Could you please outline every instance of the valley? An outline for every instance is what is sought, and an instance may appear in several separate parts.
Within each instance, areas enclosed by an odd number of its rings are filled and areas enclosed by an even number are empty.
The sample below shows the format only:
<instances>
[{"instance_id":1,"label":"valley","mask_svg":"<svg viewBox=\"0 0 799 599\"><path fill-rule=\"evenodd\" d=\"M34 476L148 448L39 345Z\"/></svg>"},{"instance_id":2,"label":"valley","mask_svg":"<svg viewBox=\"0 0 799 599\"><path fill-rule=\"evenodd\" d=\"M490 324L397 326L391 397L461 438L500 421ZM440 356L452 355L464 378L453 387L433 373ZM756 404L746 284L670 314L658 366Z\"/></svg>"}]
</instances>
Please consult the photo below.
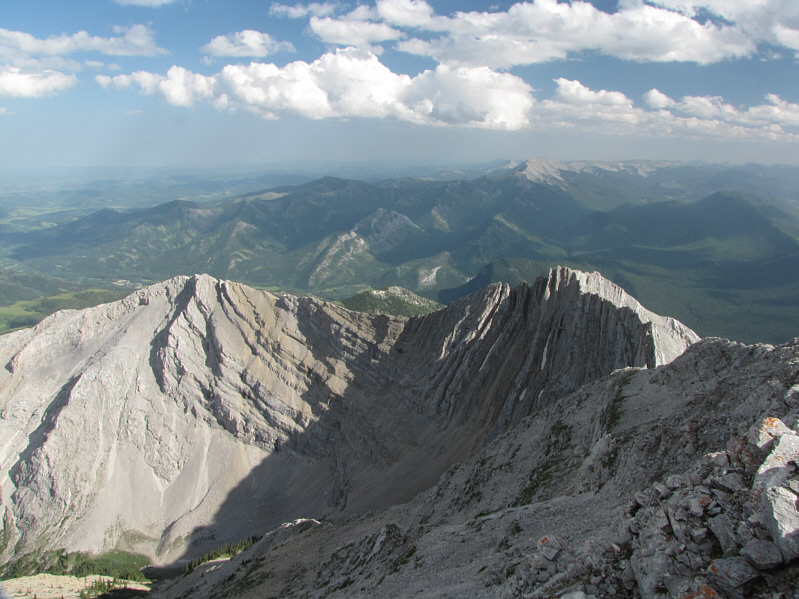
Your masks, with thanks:
<instances>
[{"instance_id":1,"label":"valley","mask_svg":"<svg viewBox=\"0 0 799 599\"><path fill-rule=\"evenodd\" d=\"M365 181L329 177L298 185L278 187L220 199L180 199L137 210L109 208L44 228L3 228L1 250L4 264L12 270L77 282L84 287L112 288L118 280L139 287L176 276L206 273L270 290L342 300L367 290L399 286L445 305L490 283L531 281L559 263L587 271L598 270L658 312L672 314L702 334L750 342L785 342L799 331L795 306L799 297L799 203L796 197L797 170L785 167L702 165L637 161L614 163L561 163L539 159L487 168L460 179L428 177Z\"/></svg>"}]
</instances>

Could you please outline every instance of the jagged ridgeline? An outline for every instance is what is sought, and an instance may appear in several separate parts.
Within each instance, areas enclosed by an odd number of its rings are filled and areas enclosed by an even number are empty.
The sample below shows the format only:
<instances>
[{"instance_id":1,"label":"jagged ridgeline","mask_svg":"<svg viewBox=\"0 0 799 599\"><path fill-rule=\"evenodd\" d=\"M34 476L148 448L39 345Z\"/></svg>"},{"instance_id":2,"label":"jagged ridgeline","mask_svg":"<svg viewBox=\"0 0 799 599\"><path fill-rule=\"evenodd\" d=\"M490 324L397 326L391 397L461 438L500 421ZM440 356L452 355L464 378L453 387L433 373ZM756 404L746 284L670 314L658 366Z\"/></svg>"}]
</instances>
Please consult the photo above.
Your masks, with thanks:
<instances>
[{"instance_id":1,"label":"jagged ridgeline","mask_svg":"<svg viewBox=\"0 0 799 599\"><path fill-rule=\"evenodd\" d=\"M414 318L358 313L320 300L273 294L207 276L181 277L141 290L121 301L81 311L55 313L36 327L0 337L0 437L2 441L3 562L7 563L51 549L100 552L115 549L147 554L156 562L188 561L256 535L265 536L214 573L202 565L158 593L163 596L498 596L540 592L553 597L579 585L582 592L658 597L668 576L681 575L686 587L701 584L714 558L732 559L748 540L773 540L781 558L769 567L782 573L792 542L778 537L791 522L775 515L778 526L767 527L775 488L791 494L792 470L780 480L759 480L765 515L747 528L738 526L746 509L760 515L761 501L746 508L742 498L773 443L757 443L744 465L746 443L732 447L766 416L797 421L797 346L745 346L721 340L704 341L676 320L654 314L601 275L556 268L530 285L494 284L443 309ZM686 555L688 536L665 554L661 544L704 528L693 563ZM708 517L726 517L730 545L722 550L707 530L723 530ZM756 576L715 585L736 590L757 580ZM694 498L703 508L693 521L684 509ZM669 500L675 505L663 524L657 506ZM712 482L737 469L740 479ZM771 439L794 434L784 425Z\"/></svg>"},{"instance_id":2,"label":"jagged ridgeline","mask_svg":"<svg viewBox=\"0 0 799 599\"><path fill-rule=\"evenodd\" d=\"M441 173L441 178L396 178L369 182L328 177L299 185L262 189L254 180L251 194L212 198L168 192L159 199L187 198L148 207L110 209L120 190L97 183L108 195L103 203L81 201L74 211L53 213L50 195L36 196L49 212L31 211L29 199L4 218L0 258L12 276L29 278L4 301L0 292L0 331L31 325L59 307L78 307L72 294L43 303L30 301L51 295L45 289L66 284L31 274L35 273L103 289L133 288L199 272L269 290L341 301L365 290L398 286L447 305L496 281L513 285L538 278L559 263L587 272L599 271L657 313L673 315L704 336L721 336L747 342L783 343L799 332L799 314L795 309L799 295L799 169L787 167L700 165L645 161L558 163L543 158L464 172Z\"/></svg>"}]
</instances>

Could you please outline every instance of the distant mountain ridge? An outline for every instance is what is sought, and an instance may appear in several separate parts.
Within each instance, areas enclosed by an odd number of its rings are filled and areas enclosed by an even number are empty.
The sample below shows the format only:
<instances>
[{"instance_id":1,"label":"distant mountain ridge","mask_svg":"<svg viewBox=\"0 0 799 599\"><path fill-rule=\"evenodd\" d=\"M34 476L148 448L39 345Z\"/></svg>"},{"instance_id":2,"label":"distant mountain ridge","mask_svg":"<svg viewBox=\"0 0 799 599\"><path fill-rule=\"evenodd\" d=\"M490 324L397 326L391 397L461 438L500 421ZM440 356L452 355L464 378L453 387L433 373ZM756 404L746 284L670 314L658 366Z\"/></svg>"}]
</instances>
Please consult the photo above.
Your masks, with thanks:
<instances>
[{"instance_id":1,"label":"distant mountain ridge","mask_svg":"<svg viewBox=\"0 0 799 599\"><path fill-rule=\"evenodd\" d=\"M509 284L534 279L558 263L602 272L650 305L683 319L702 332L744 340L783 341L799 333L799 317L793 307L799 297L799 201L792 183L799 180L798 169L775 167L733 167L637 161L613 163L586 162L565 164L543 159L491 168L482 176L449 181L406 179L368 183L329 177L297 186L281 187L208 203L178 201L131 213L104 211L57 227L3 236L8 261L47 275L102 281L125 279L146 284L181 274L203 272L270 289L341 299L367 289L396 285L446 303L486 283L486 269Z\"/></svg>"}]
</instances>

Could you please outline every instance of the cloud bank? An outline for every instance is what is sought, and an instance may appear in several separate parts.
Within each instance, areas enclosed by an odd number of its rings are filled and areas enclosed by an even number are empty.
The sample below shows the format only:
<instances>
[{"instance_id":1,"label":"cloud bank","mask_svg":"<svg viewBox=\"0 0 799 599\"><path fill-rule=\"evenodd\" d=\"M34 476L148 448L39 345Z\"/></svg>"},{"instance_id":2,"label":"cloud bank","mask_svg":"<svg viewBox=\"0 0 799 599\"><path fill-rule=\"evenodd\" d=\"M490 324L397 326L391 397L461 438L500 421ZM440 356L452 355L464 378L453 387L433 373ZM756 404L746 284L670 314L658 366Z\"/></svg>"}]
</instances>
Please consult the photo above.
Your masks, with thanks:
<instances>
[{"instance_id":1,"label":"cloud bank","mask_svg":"<svg viewBox=\"0 0 799 599\"><path fill-rule=\"evenodd\" d=\"M77 82L76 73L86 66L95 67L104 65L98 61L79 61L68 57L75 54L95 53L110 56L155 56L167 53L155 43L153 32L148 26L139 24L129 27L114 27L115 36L107 37L92 36L83 30L71 35L64 34L41 39L27 33L0 28L0 60L5 64L0 64L0 96L23 98L38 98L73 87Z\"/></svg>"},{"instance_id":2,"label":"cloud bank","mask_svg":"<svg viewBox=\"0 0 799 599\"><path fill-rule=\"evenodd\" d=\"M283 65L257 60L246 64L233 61L213 73L200 73L175 63L165 74L142 70L120 75L99 74L95 80L106 89L134 89L163 98L170 105L191 108L205 103L223 111L252 113L267 119L298 117L308 119L391 119L426 126L538 131L564 129L620 135L743 137L794 140L799 132L799 107L770 92L755 106L737 106L716 95L687 95L675 99L654 87L637 99L615 89L592 89L576 79L558 77L551 97L544 97L512 70L525 65L607 57L630 63L688 63L699 66L743 59L769 60L786 52L799 52L799 1L788 0L619 0L616 10L607 13L584 0L533 0L515 3L506 10L462 11L440 16L427 0L377 0L354 7L343 2L273 3L266 9L271 17L307 20L306 36L327 46L316 60L297 60ZM86 67L102 68L103 62L76 59L76 55L90 53L112 56L157 56L165 54L149 25L115 27L113 37L96 37L84 31L41 39L20 31L0 30L0 96L36 98L67 90L77 83L76 73ZM294 45L262 31L246 29L214 37L198 49L207 67L219 59L261 59L282 52L295 52ZM396 72L380 59L389 51L426 58L433 66L415 74ZM120 4L155 6L168 4L170 0L115 0Z\"/></svg>"},{"instance_id":3,"label":"cloud bank","mask_svg":"<svg viewBox=\"0 0 799 599\"><path fill-rule=\"evenodd\" d=\"M324 4L324 28L311 21L311 30L325 43L355 45L361 40L369 41L377 26L394 31L394 36L382 39L402 40L395 47L401 51L427 57L451 66L487 66L501 68L560 60L591 53L637 62L690 62L705 64L751 56L756 52L760 43L780 43L791 48L796 27L791 0L751 3L721 0L691 3L674 0L647 2L640 0L623 0L616 12L607 13L582 0L564 3L553 0L538 0L516 3L506 11L483 11L457 12L450 16L437 15L432 6L424 0L376 0L374 8L360 6L348 14L334 16L337 5ZM320 18L321 4L291 6L275 4L271 13L298 18L309 15ZM351 36L346 39L338 34L345 25ZM719 19L701 18L706 13L718 14Z\"/></svg>"},{"instance_id":4,"label":"cloud bank","mask_svg":"<svg viewBox=\"0 0 799 599\"><path fill-rule=\"evenodd\" d=\"M266 33L250 30L245 30L240 32L227 35L221 35L214 38L207 44L201 47L201 51L209 55L219 57L263 57L280 51L295 52L294 45L289 42L279 42Z\"/></svg>"},{"instance_id":5,"label":"cloud bank","mask_svg":"<svg viewBox=\"0 0 799 599\"><path fill-rule=\"evenodd\" d=\"M497 73L486 67L469 67L453 68L443 65L413 77L394 73L379 61L374 53L350 47L327 53L314 62L295 61L285 66L253 62L248 65L229 65L213 76L201 76L174 65L164 76L141 71L130 75L98 76L97 80L103 87L121 89L136 86L145 94L157 94L175 106L192 106L198 102L209 102L219 109L252 112L266 118L297 116L312 119L341 118L393 118L418 124L437 125L453 125L514 130L528 126L528 114L533 104L530 86L518 77L507 73Z\"/></svg>"},{"instance_id":6,"label":"cloud bank","mask_svg":"<svg viewBox=\"0 0 799 599\"><path fill-rule=\"evenodd\" d=\"M550 98L536 99L534 89L519 77L485 67L440 65L412 77L395 73L381 63L377 54L350 46L325 54L311 63L296 61L284 66L255 62L245 65L228 65L215 75L203 76L174 65L165 76L142 71L127 75L96 77L101 86L111 89L138 88L142 93L160 96L171 105L189 107L205 102L222 111L247 111L268 119L290 116L309 119L390 118L419 125L468 127L501 130L550 130L564 128L604 134L662 136L682 135L795 139L799 122L799 106L770 93L763 104L741 110L714 96L686 96L676 101L654 88L643 95L640 105L620 91L590 89L579 81L562 78L555 79L556 91Z\"/></svg>"},{"instance_id":7,"label":"cloud bank","mask_svg":"<svg viewBox=\"0 0 799 599\"><path fill-rule=\"evenodd\" d=\"M16 67L9 66L0 69L0 97L25 98L38 98L71 88L78 82L74 74L69 75L55 71L25 72Z\"/></svg>"}]
</instances>

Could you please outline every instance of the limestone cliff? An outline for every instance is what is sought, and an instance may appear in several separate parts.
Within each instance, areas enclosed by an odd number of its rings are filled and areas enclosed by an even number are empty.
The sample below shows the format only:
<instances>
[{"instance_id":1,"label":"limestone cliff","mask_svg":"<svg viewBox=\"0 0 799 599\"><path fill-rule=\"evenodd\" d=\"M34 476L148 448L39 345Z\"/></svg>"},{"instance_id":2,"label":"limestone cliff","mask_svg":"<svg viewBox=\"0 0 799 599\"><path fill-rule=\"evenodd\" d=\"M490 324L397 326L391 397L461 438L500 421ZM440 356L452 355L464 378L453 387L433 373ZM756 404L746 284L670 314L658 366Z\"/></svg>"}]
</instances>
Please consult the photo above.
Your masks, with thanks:
<instances>
[{"instance_id":1,"label":"limestone cliff","mask_svg":"<svg viewBox=\"0 0 799 599\"><path fill-rule=\"evenodd\" d=\"M259 542L228 562L210 563L157 589L159 599L203 599L207 597L391 598L562 599L791 599L799 592L799 467L799 340L782 346L746 346L717 338L697 342L671 363L654 369L625 368L557 399L443 474L436 485L407 503L341 522L297 520L267 533Z\"/></svg>"},{"instance_id":2,"label":"limestone cliff","mask_svg":"<svg viewBox=\"0 0 799 599\"><path fill-rule=\"evenodd\" d=\"M0 504L3 517L3 561L44 548L97 551L120 548L146 552L161 561L196 554L221 543L271 529L301 516L336 520L406 501L435 484L443 473L522 421L578 387L626 367L655 367L673 360L699 338L679 322L652 314L602 276L558 268L529 286L494 285L441 311L411 319L355 313L316 299L278 296L207 276L181 277L141 290L122 301L83 311L56 313L32 329L0 337Z\"/></svg>"}]
</instances>

